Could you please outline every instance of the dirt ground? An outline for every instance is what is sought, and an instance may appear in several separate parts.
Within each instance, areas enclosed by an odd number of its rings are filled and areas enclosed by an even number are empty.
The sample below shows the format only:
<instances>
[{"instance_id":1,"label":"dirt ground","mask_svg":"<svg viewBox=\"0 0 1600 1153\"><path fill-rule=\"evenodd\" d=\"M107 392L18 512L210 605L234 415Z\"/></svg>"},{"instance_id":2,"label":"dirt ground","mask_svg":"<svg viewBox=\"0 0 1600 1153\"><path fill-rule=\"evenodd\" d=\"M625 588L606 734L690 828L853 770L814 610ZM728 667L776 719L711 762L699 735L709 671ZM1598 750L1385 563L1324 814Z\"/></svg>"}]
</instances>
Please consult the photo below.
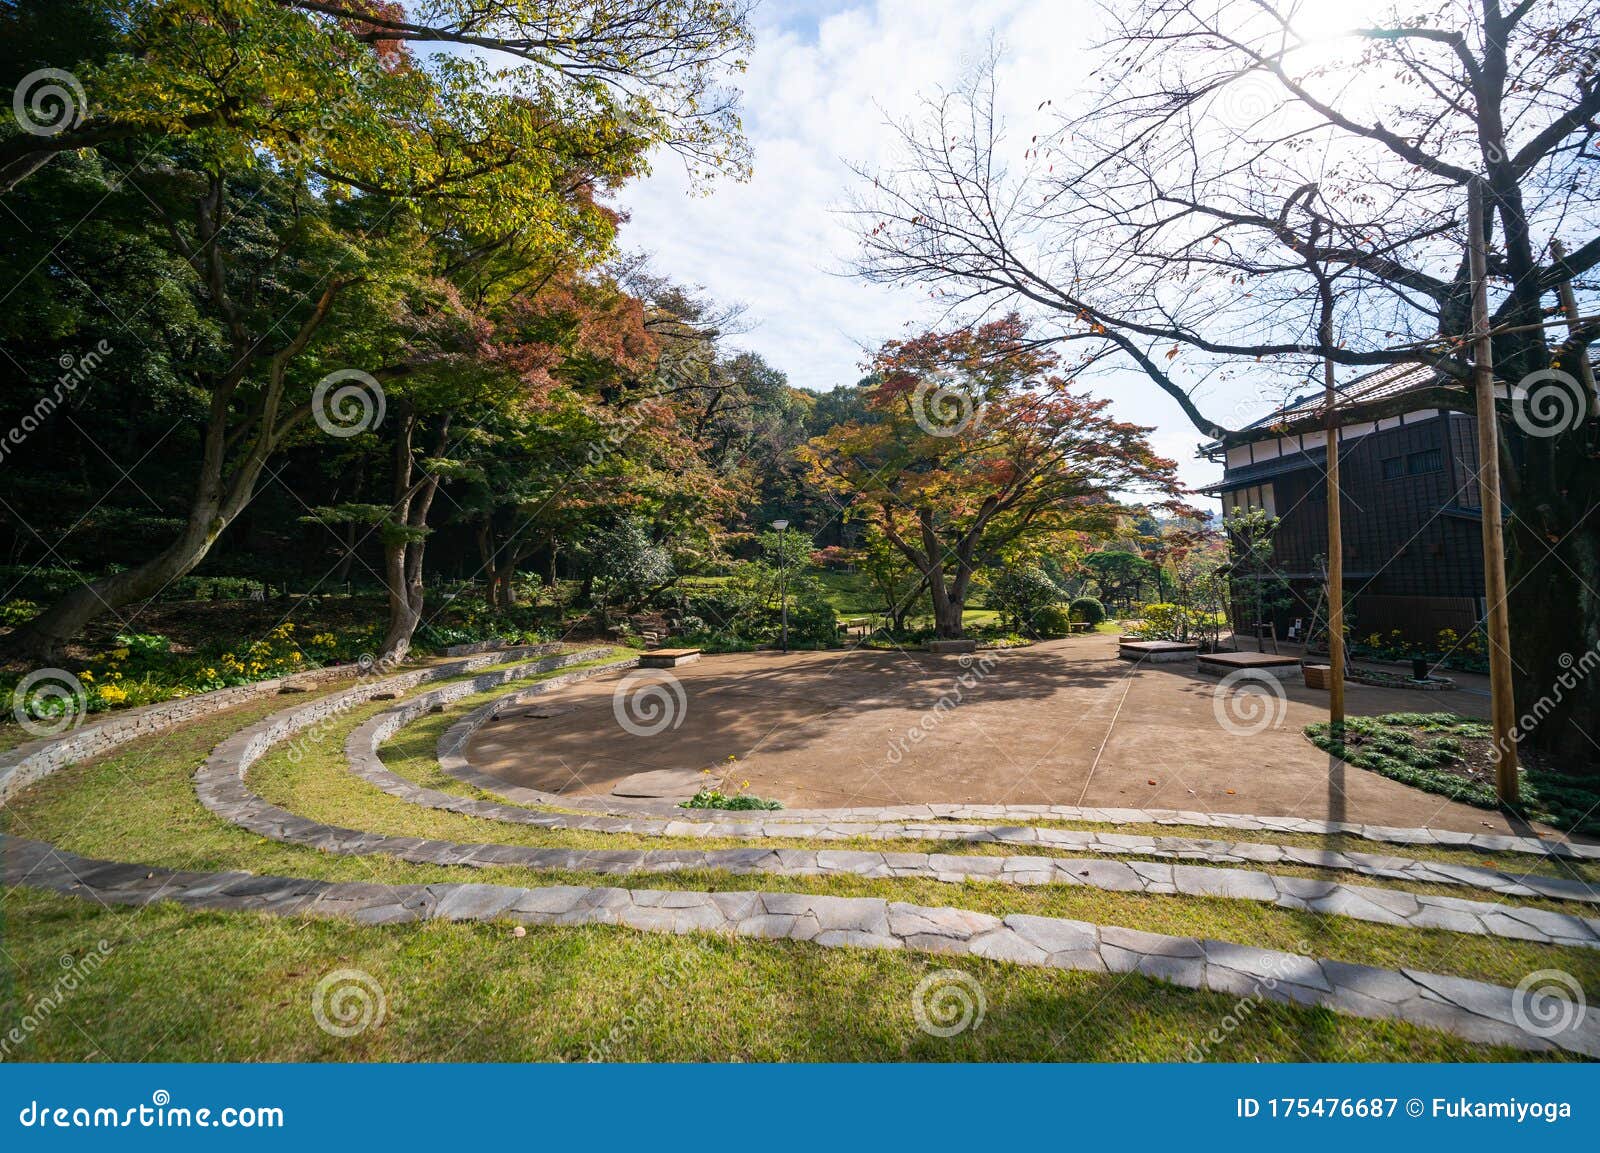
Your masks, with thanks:
<instances>
[{"instance_id":1,"label":"dirt ground","mask_svg":"<svg viewBox=\"0 0 1600 1153\"><path fill-rule=\"evenodd\" d=\"M912 803L1045 803L1281 815L1475 831L1509 829L1501 814L1456 804L1329 758L1301 735L1303 725L1325 717L1326 694L1305 688L1299 677L1284 683L1286 700L1218 693L1218 680L1197 675L1192 664L1135 665L1117 659L1115 637L1094 634L971 658L867 651L710 656L666 674L643 672L603 677L557 692L486 727L468 749L473 762L510 783L570 794L606 794L625 776L658 769L703 769L793 808ZM1449 711L1484 717L1489 704L1477 677L1458 677L1463 689L1443 694L1348 685L1348 712Z\"/></svg>"}]
</instances>

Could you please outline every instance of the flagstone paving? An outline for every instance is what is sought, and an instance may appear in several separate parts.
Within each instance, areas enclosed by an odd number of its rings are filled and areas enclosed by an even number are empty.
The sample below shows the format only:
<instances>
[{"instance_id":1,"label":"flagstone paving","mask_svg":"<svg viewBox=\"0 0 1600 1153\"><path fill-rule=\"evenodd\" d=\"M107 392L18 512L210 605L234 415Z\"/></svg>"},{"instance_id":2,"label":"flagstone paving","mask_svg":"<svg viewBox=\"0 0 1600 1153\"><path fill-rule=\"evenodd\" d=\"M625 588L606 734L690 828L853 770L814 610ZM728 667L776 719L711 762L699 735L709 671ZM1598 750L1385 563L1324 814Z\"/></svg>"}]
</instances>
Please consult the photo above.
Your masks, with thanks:
<instances>
[{"instance_id":1,"label":"flagstone paving","mask_svg":"<svg viewBox=\"0 0 1600 1153\"><path fill-rule=\"evenodd\" d=\"M1447 800L1331 759L1302 737L1303 726L1326 717L1327 696L1295 680L1282 683L1283 697L1258 724L1225 696L1219 720L1219 682L1188 665L1135 664L1116 659L1116 637L1093 634L962 657L872 650L714 655L671 672L675 703L667 728L625 727L615 715L614 682L596 682L562 695L571 711L552 717L511 716L479 732L464 752L472 764L507 786L602 800L623 777L650 769L717 769L732 755L751 793L801 809L929 803L968 805L994 803L1216 811L1498 834L1528 834L1500 814ZM1346 693L1352 715L1446 707L1421 693L1351 684ZM1487 700L1465 691L1452 694L1447 706L1473 715L1486 714Z\"/></svg>"},{"instance_id":2,"label":"flagstone paving","mask_svg":"<svg viewBox=\"0 0 1600 1153\"><path fill-rule=\"evenodd\" d=\"M271 805L250 791L244 778L251 764L273 745L387 693L404 696L426 682L471 670L470 663L400 674L284 709L222 741L195 778L196 795L213 811L266 837L341 853L386 853L405 860L459 866L511 865L611 875L695 869L824 876L836 874L1087 886L1111 891L1245 900L1398 926L1497 936L1557 946L1600 947L1600 918L1273 874L1258 867L1279 862L1484 889L1502 896L1536 896L1595 902L1600 895L1583 881L1411 858L1273 844L1018 826L962 825L959 820L1062 817L1120 823L1158 818L1153 811L1060 806L908 805L762 814L668 812L660 800L612 798L577 812L548 812L427 790L386 770L376 752L381 742L411 720L507 682L593 660L606 650L585 650L500 667L415 695L354 728L347 745L351 770L387 791L435 807L531 825L689 837L886 838L992 841L1169 859L1128 861L1025 856L999 857L798 848L601 850L439 842L329 826ZM1560 1030L1547 1030L1526 992L1455 977L1330 961L1236 944L1038 916L997 917L968 910L804 893L662 891L594 886L382 885L220 872L187 872L76 856L39 841L0 836L6 880L125 906L170 899L193 908L341 917L368 924L424 919L507 920L531 925L602 924L658 932L711 932L839 947L914 949L1047 967L1138 973L1185 987L1318 1005L1357 1016L1404 1020L1479 1041L1600 1056L1600 1015L1581 1004ZM1525 837L1327 821L1322 826L1378 840L1590 858L1596 846ZM1161 811L1159 820L1271 831L1309 831L1321 818ZM462 771L471 735L514 699L509 694L456 723L441 739L442 760ZM628 658L602 667L577 670L514 694L520 701L570 689L634 663Z\"/></svg>"},{"instance_id":3,"label":"flagstone paving","mask_svg":"<svg viewBox=\"0 0 1600 1153\"><path fill-rule=\"evenodd\" d=\"M1389 1018L1432 1027L1475 1041L1540 1051L1556 1048L1600 1059L1600 1010L1585 1008L1548 1036L1523 1029L1530 1010L1523 992L1477 981L1420 972L1388 970L1197 938L1168 936L1072 920L1023 915L1002 918L958 909L800 893L659 891L570 885L531 888L476 884L393 885L330 882L289 877L179 871L83 858L38 842L0 835L6 884L26 884L113 904L140 906L163 899L198 909L346 918L365 925L421 920L506 920L529 925L605 925L665 933L709 932L837 947L903 949L987 958L1022 965L1116 973L1140 973L1178 986L1319 1006L1362 1017Z\"/></svg>"}]
</instances>

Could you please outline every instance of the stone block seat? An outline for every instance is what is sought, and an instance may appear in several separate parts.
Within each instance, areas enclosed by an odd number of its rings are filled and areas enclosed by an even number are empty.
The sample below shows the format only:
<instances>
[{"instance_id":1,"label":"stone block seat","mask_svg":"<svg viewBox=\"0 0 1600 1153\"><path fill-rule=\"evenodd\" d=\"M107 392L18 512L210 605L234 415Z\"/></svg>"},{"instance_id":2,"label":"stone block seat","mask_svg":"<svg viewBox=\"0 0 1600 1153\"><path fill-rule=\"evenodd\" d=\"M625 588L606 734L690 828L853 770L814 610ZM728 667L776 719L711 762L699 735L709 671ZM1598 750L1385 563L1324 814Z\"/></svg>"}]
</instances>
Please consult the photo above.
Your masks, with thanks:
<instances>
[{"instance_id":1,"label":"stone block seat","mask_svg":"<svg viewBox=\"0 0 1600 1153\"><path fill-rule=\"evenodd\" d=\"M1156 640L1122 640L1119 646L1119 657L1126 660L1145 661L1153 663L1165 663L1190 660L1198 655L1198 644Z\"/></svg>"},{"instance_id":2,"label":"stone block seat","mask_svg":"<svg viewBox=\"0 0 1600 1153\"><path fill-rule=\"evenodd\" d=\"M1238 671L1246 670L1283 679L1291 679L1299 675L1300 661L1296 656L1249 652L1212 653L1199 656L1197 669L1200 673L1222 677Z\"/></svg>"},{"instance_id":3,"label":"stone block seat","mask_svg":"<svg viewBox=\"0 0 1600 1153\"><path fill-rule=\"evenodd\" d=\"M660 648L643 652L639 656L639 666L643 668L668 668L693 663L700 659L702 650L698 648Z\"/></svg>"},{"instance_id":4,"label":"stone block seat","mask_svg":"<svg viewBox=\"0 0 1600 1153\"><path fill-rule=\"evenodd\" d=\"M974 653L977 648L977 641L968 639L946 639L928 641L927 650L930 654L965 654Z\"/></svg>"}]
</instances>

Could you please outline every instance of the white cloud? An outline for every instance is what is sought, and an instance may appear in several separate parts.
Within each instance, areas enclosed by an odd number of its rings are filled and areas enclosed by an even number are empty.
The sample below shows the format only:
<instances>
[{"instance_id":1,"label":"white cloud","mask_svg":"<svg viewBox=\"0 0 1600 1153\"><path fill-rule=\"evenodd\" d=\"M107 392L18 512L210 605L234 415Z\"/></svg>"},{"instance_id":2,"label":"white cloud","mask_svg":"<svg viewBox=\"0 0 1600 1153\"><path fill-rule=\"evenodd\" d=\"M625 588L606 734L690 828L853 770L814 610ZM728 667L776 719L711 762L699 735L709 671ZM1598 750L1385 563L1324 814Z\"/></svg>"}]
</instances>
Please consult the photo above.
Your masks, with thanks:
<instances>
[{"instance_id":1,"label":"white cloud","mask_svg":"<svg viewBox=\"0 0 1600 1153\"><path fill-rule=\"evenodd\" d=\"M867 285L846 274L856 245L848 223L836 213L855 179L845 161L874 167L892 156L892 133L884 120L915 114L919 96L951 84L996 38L1003 51L1000 92L1010 140L1022 146L1042 118L1036 107L1047 99L1066 103L1085 83L1089 50L1098 35L1101 14L1089 0L882 0L854 5L771 1L757 14L757 47L743 79L746 129L755 150L754 176L747 184L720 183L708 196L691 195L678 162L662 155L651 178L624 190L618 202L631 213L623 244L652 253L658 269L681 281L702 284L719 299L744 301L757 328L739 339L786 372L794 385L821 390L856 380L870 348L940 315L924 290ZM1116 373L1098 383L1122 418L1160 426L1156 447L1179 460L1190 484L1214 478L1216 466L1191 460L1198 436L1173 402L1136 374Z\"/></svg>"}]
</instances>

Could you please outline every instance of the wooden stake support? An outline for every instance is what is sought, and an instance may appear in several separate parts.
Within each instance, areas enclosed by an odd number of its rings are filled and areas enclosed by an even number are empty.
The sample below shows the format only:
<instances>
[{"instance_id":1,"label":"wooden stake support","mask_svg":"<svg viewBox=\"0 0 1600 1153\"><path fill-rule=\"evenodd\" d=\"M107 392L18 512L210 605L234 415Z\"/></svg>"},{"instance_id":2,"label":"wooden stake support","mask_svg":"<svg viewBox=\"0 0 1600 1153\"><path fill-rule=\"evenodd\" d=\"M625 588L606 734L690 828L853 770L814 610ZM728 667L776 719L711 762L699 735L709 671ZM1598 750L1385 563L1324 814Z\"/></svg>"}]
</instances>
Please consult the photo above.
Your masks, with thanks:
<instances>
[{"instance_id":1,"label":"wooden stake support","mask_svg":"<svg viewBox=\"0 0 1600 1153\"><path fill-rule=\"evenodd\" d=\"M1336 405L1333 362L1328 358L1324 363L1325 401L1327 420L1327 451L1326 455L1328 556L1327 563L1329 662L1329 719L1331 725L1342 726L1345 721L1343 563L1339 446L1339 421Z\"/></svg>"},{"instance_id":2,"label":"wooden stake support","mask_svg":"<svg viewBox=\"0 0 1600 1153\"><path fill-rule=\"evenodd\" d=\"M1485 237L1485 190L1482 178L1474 178L1469 185L1469 264L1472 282L1472 310L1474 377L1478 440L1479 476L1492 701L1491 725L1494 744L1497 795L1502 804L1515 804L1519 798L1518 765L1504 552L1498 426L1494 396L1492 342L1489 331Z\"/></svg>"}]
</instances>

